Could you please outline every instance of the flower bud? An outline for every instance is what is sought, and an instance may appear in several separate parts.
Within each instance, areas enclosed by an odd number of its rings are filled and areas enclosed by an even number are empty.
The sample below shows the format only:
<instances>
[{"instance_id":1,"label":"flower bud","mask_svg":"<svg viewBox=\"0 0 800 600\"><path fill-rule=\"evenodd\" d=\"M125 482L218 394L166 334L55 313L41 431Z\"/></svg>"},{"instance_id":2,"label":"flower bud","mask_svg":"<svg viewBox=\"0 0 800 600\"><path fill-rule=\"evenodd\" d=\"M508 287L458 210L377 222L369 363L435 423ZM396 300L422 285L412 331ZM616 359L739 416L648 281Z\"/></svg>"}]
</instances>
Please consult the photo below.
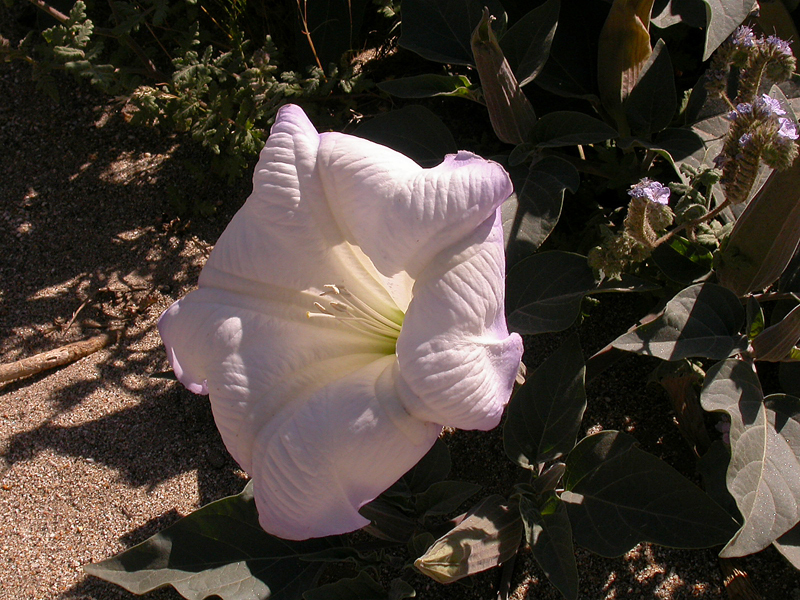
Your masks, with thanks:
<instances>
[{"instance_id":1,"label":"flower bud","mask_svg":"<svg viewBox=\"0 0 800 600\"><path fill-rule=\"evenodd\" d=\"M501 141L511 144L519 144L527 140L536 121L536 116L532 106L519 85L499 45L490 25L492 18L486 8L482 19L471 36L471 46L490 120L496 135Z\"/></svg>"}]
</instances>

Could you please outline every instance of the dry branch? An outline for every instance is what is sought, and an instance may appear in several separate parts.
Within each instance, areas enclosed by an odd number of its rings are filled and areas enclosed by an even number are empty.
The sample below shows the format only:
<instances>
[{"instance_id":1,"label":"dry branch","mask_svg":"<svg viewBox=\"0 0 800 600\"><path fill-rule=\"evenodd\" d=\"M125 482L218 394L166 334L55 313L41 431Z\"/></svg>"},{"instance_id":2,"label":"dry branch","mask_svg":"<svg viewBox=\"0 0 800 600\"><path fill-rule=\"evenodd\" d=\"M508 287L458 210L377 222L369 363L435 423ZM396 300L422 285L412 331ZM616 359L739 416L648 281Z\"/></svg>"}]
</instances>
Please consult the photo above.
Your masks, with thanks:
<instances>
[{"instance_id":1,"label":"dry branch","mask_svg":"<svg viewBox=\"0 0 800 600\"><path fill-rule=\"evenodd\" d=\"M32 376L44 371L69 364L100 350L116 339L116 334L106 333L85 340L69 344L62 347L14 362L0 365L0 384L13 380Z\"/></svg>"}]
</instances>

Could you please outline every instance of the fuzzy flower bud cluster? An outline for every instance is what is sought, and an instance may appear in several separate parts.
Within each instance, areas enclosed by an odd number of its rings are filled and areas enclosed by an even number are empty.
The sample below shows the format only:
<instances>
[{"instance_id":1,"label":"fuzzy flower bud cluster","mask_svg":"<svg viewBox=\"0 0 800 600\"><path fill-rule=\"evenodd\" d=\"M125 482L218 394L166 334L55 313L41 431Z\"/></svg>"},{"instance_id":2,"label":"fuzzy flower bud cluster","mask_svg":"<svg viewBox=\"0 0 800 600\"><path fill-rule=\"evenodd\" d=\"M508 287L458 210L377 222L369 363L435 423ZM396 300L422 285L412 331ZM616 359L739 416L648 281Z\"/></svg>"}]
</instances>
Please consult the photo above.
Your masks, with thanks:
<instances>
[{"instance_id":1,"label":"fuzzy flower bud cluster","mask_svg":"<svg viewBox=\"0 0 800 600\"><path fill-rule=\"evenodd\" d=\"M743 102L753 102L766 78L777 84L790 78L796 67L796 61L788 42L773 35L765 37L757 37L751 28L740 25L720 47L715 54L706 76L706 88L711 96L723 96L726 92L732 68L738 76L738 98Z\"/></svg>"},{"instance_id":2,"label":"fuzzy flower bud cluster","mask_svg":"<svg viewBox=\"0 0 800 600\"><path fill-rule=\"evenodd\" d=\"M756 178L761 160L775 170L785 170L791 165L798 153L796 141L798 137L797 126L786 114L779 101L763 93L751 103L739 103L728 115L731 125L721 153L715 160L716 166L722 170L721 182L725 188L726 196L734 205L746 200Z\"/></svg>"},{"instance_id":3,"label":"fuzzy flower bud cluster","mask_svg":"<svg viewBox=\"0 0 800 600\"><path fill-rule=\"evenodd\" d=\"M673 223L674 215L669 205L670 189L659 182L644 178L639 182L632 186L628 193L631 198L622 231L614 236L609 230L605 232L603 244L591 250L588 256L589 266L608 277L617 278L628 265L641 262L648 258L654 249L660 233L664 231Z\"/></svg>"}]
</instances>

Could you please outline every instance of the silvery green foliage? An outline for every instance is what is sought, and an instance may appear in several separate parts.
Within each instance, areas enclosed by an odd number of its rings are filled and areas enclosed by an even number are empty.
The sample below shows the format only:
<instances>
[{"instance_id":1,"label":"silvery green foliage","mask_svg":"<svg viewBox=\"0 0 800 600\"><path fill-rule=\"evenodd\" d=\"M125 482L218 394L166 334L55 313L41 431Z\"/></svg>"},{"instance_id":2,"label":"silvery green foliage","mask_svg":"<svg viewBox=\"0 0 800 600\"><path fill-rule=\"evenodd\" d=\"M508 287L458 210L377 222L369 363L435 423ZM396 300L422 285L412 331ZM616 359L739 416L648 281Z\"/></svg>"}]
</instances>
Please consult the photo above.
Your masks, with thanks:
<instances>
[{"instance_id":1,"label":"silvery green foliage","mask_svg":"<svg viewBox=\"0 0 800 600\"><path fill-rule=\"evenodd\" d=\"M359 85L360 78L350 71L342 72L338 66L309 66L299 71L282 68L278 51L269 35L258 43L248 40L233 25L222 44L212 41L219 31L206 31L201 26L201 8L197 2L171 3L164 0L147 0L142 3L122 1L113 3L111 15L101 16L99 7L78 0L67 15L55 16L61 22L43 31L39 40L30 34L18 50L0 46L0 54L32 62L34 78L40 88L57 99L58 93L53 74L62 69L121 99L124 117L135 124L155 125L180 132L186 132L213 152L215 171L230 178L238 177L260 150L278 107L292 98L327 95L334 89L348 93ZM98 27L100 20L109 22L109 27Z\"/></svg>"}]
</instances>

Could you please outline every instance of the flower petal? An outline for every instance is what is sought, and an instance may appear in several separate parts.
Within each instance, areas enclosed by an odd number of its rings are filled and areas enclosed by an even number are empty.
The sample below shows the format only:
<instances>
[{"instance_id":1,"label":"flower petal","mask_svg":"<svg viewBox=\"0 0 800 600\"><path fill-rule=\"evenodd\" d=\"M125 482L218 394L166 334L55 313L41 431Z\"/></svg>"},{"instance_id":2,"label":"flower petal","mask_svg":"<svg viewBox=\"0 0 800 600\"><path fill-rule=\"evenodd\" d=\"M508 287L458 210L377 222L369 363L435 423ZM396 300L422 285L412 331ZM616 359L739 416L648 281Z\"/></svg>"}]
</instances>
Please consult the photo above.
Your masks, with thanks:
<instances>
[{"instance_id":1,"label":"flower petal","mask_svg":"<svg viewBox=\"0 0 800 600\"><path fill-rule=\"evenodd\" d=\"M392 372L395 357L386 356L300 401L296 400L284 413L268 422L260 432L255 448L252 474L260 522L265 530L282 538L297 540L349 532L366 526L370 522L358 513L358 509L389 487L424 456L437 439L442 427L416 420L405 413L397 397Z\"/></svg>"},{"instance_id":2,"label":"flower petal","mask_svg":"<svg viewBox=\"0 0 800 600\"><path fill-rule=\"evenodd\" d=\"M423 169L402 154L369 141L338 133L321 134L318 160L319 174L333 214L346 238L359 246L385 277L406 271L413 279L435 255L469 233L491 215L513 191L510 178L500 165L464 151L446 157L443 163L431 169Z\"/></svg>"},{"instance_id":3,"label":"flower petal","mask_svg":"<svg viewBox=\"0 0 800 600\"><path fill-rule=\"evenodd\" d=\"M253 445L260 429L298 397L310 394L360 369L368 363L393 353L393 343L369 337L330 321L308 319L300 307L287 303L279 303L252 295L236 294L213 288L200 288L174 304L160 317L159 328L173 369L181 382L196 393L209 393L216 422L227 448L244 470L250 472L253 461Z\"/></svg>"},{"instance_id":4,"label":"flower petal","mask_svg":"<svg viewBox=\"0 0 800 600\"><path fill-rule=\"evenodd\" d=\"M523 349L521 337L507 332L504 314L504 260L502 228L499 209L468 237L441 252L421 275L414 285L414 299L409 307L397 345L400 394L406 409L417 418L463 429L490 429L498 424L510 395L518 370Z\"/></svg>"}]
</instances>

